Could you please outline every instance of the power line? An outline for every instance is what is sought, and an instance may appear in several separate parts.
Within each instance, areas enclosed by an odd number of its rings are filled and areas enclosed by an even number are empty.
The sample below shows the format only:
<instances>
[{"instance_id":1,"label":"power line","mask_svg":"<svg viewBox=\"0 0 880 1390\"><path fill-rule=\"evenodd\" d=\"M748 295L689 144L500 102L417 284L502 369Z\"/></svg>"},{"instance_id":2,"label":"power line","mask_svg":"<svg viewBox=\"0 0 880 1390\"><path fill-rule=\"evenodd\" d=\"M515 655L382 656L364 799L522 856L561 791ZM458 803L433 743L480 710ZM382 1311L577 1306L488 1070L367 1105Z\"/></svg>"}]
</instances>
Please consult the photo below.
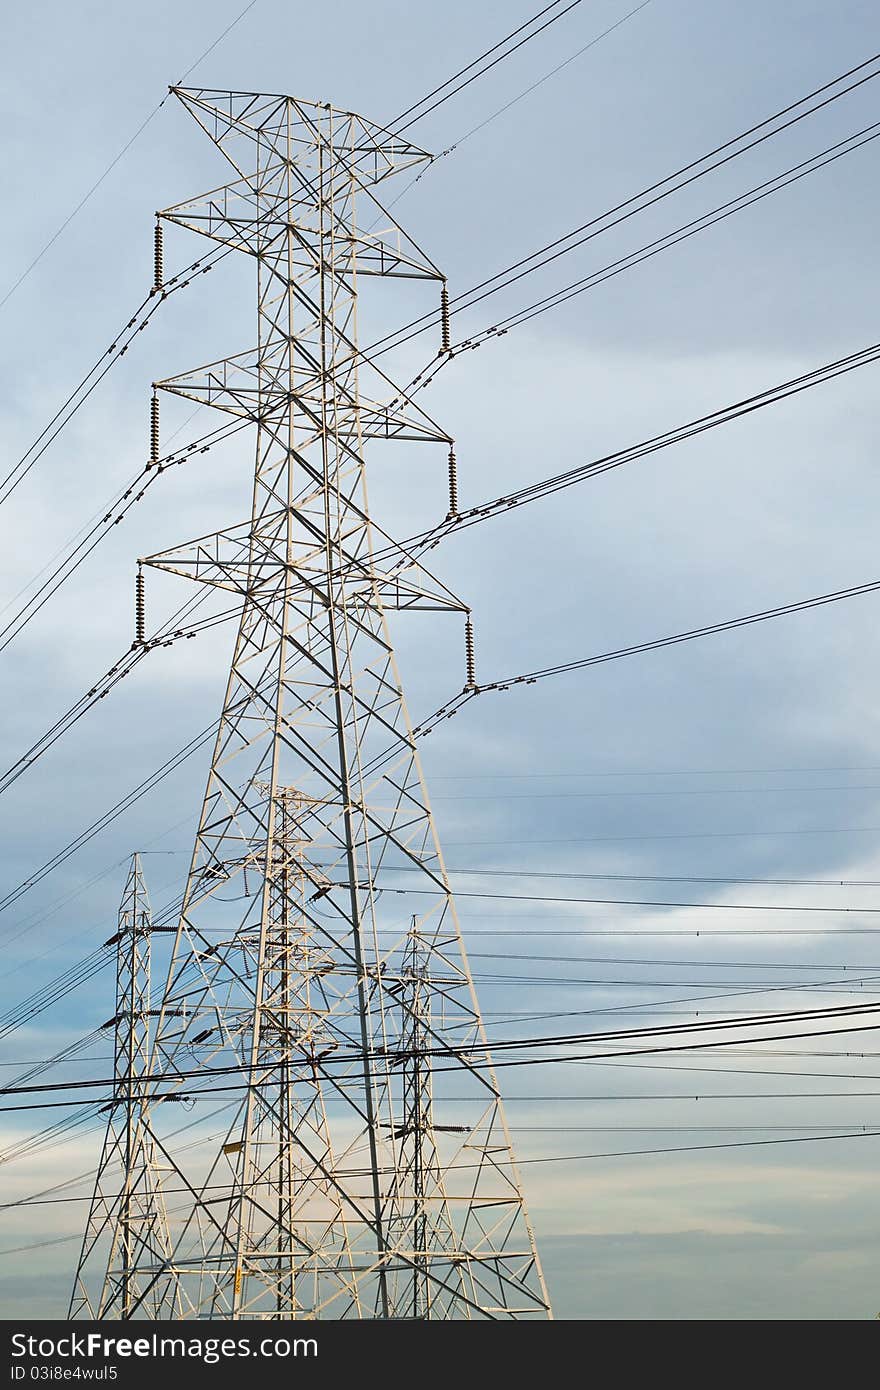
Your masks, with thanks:
<instances>
[{"instance_id":1,"label":"power line","mask_svg":"<svg viewBox=\"0 0 880 1390\"><path fill-rule=\"evenodd\" d=\"M865 147L880 137L880 123L873 123L746 191L581 278L552 292L496 321L487 327L455 344L434 367L434 374L462 352L472 350L593 289L736 215Z\"/></svg>"},{"instance_id":2,"label":"power line","mask_svg":"<svg viewBox=\"0 0 880 1390\"><path fill-rule=\"evenodd\" d=\"M632 1042L655 1038L685 1038L706 1033L728 1032L754 1026L775 1027L806 1021L836 1022L856 1018L861 1019L880 1012L880 1003L869 1002L849 1005L825 1005L815 1008L742 1015L732 1020L710 1019L689 1023L573 1034L561 1034L492 1041L492 1054L546 1047L565 1047L604 1042ZM462 1057L465 1053L481 1055L488 1049L484 1041L454 1045L428 1046L416 1050L392 1046L371 1048L371 1056L397 1059L418 1055L424 1058ZM152 1078L151 1086L167 1085L181 1081L229 1076L244 1077L252 1073L264 1074L272 1070L272 1063L239 1064L226 1067L199 1067L196 1071L176 1070L171 1075ZM120 1076L107 1078L78 1080L20 1086L0 1086L0 1096L55 1093L61 1091L93 1089L118 1084ZM786 1041L807 1037L830 1036L852 1031L876 1031L880 1024L868 1024L855 1028L831 1028L818 1032L738 1038L717 1043L686 1043L681 1050L697 1047L742 1046L753 1042ZM346 1066L361 1056L358 1047L343 1052L340 1048L322 1060L321 1066ZM596 1060L624 1054L597 1053ZM145 1078L135 1077L140 1085ZM150 1093L150 1099L158 1099L157 1095Z\"/></svg>"},{"instance_id":3,"label":"power line","mask_svg":"<svg viewBox=\"0 0 880 1390\"><path fill-rule=\"evenodd\" d=\"M545 308L550 307L554 307L557 302L564 302L560 300L557 300L556 296L551 296L551 302L543 301L539 301L539 306L536 308L535 306L531 306L531 310L518 311L518 315L511 316L511 319L503 321L501 321L502 324L506 322L511 323L515 320L519 321L519 314L527 314L530 318L534 312L543 312ZM566 298L571 296L572 293L580 293L584 287L591 287L591 285L584 286L584 282L576 282L575 286L569 286L566 291L561 291L557 293L561 294L565 294ZM495 325L489 329L485 330L483 336L490 336L495 334L499 331L506 331L501 329L501 324ZM466 340L466 346L472 346L476 345L476 340ZM215 255L215 260L221 258L219 257L228 253L226 252L222 252ZM510 501L508 500L504 502L506 506L510 506ZM594 281L594 277L588 277L591 283ZM58 583L52 591L53 592L57 591ZM78 567L79 561L73 567L74 569ZM632 253L636 256L639 257L639 253ZM596 272L595 275L601 275L601 272ZM197 268L200 263L199 262L195 262ZM627 259L627 264L631 263L629 259ZM824 150L823 154L827 154L828 152ZM849 152L850 151L844 150L843 153ZM762 188L766 185L758 185ZM211 268L210 265L205 268L207 269ZM230 430L226 432L230 433L234 431ZM795 168L799 168L802 166L795 166ZM127 349L123 348L122 350L123 352ZM97 381L93 384L97 386ZM78 403L82 405L82 400ZM726 207L730 205L721 205ZM172 284L175 282L171 281L170 284ZM17 481L21 481L20 477ZM693 225L691 224L687 224L688 226ZM52 438L56 437L53 434ZM43 602L47 601L44 598ZM52 441L50 439L47 443ZM802 174L797 177L803 176ZM94 386L93 387L89 389L94 389ZM818 156L813 158L819 158ZM761 196L767 196L762 194ZM183 283L189 283L188 281ZM74 408L78 408L78 405ZM220 431L216 432L220 434ZM34 463L37 460L33 460ZM20 475L24 477L24 474ZM62 580L58 582L64 582ZM43 605L40 603L40 607ZM833 148L838 148L836 147L830 147ZM849 138L854 138L853 136ZM834 157L839 157L838 155ZM670 235L675 235L674 233ZM449 360L448 358L444 360ZM18 484L13 484L14 486ZM56 571L57 576L58 571ZM806 171L810 172L811 170ZM525 321L524 319L521 321ZM29 467L33 465L31 464ZM88 378L85 379L88 380ZM100 380L100 378L97 379ZM63 422L66 423L66 421Z\"/></svg>"},{"instance_id":4,"label":"power line","mask_svg":"<svg viewBox=\"0 0 880 1390\"><path fill-rule=\"evenodd\" d=\"M141 643L134 643L94 685L82 696L13 764L0 777L0 794L7 790L48 751L87 713L98 705L124 679L132 673L149 652L160 646L167 646L182 638L187 638L229 617L228 612L189 623L194 612L206 602L206 595L197 595L184 603L151 638Z\"/></svg>"},{"instance_id":5,"label":"power line","mask_svg":"<svg viewBox=\"0 0 880 1390\"><path fill-rule=\"evenodd\" d=\"M508 901L570 903L588 905L620 905L644 907L678 909L698 909L718 911L751 911L768 912L871 915L880 914L880 907L829 906L803 905L712 903L662 900L574 897L526 894L466 891L457 891L455 896L459 898L476 899L494 899ZM420 894L431 890L382 886L381 892L395 894ZM346 886L335 883L335 887Z\"/></svg>"},{"instance_id":6,"label":"power line","mask_svg":"<svg viewBox=\"0 0 880 1390\"><path fill-rule=\"evenodd\" d=\"M809 1143L880 1137L880 1130L851 1129L833 1134L814 1134L801 1136L758 1140L728 1141L710 1144L696 1144L574 1154L558 1154L518 1159L518 1166L588 1161L612 1158L699 1152ZM88 1197L71 1197L28 1203L28 1205L43 1205L58 1202L74 1202L88 1200ZM479 1165L471 1163L456 1163L449 1168L453 1172L474 1171ZM230 1190L228 1184L215 1184L214 1189L226 1193ZM357 1173L347 1173L346 1176L368 1176L368 1170L361 1170ZM168 1189L175 1193L186 1193L186 1188Z\"/></svg>"},{"instance_id":7,"label":"power line","mask_svg":"<svg viewBox=\"0 0 880 1390\"><path fill-rule=\"evenodd\" d=\"M251 0L244 9L240 11L221 33L182 75L176 85L181 85L219 45L227 36L242 20L256 4L258 0Z\"/></svg>"},{"instance_id":8,"label":"power line","mask_svg":"<svg viewBox=\"0 0 880 1390\"><path fill-rule=\"evenodd\" d=\"M58 1236L17 1246L0 1249L0 1256L8 1256L67 1243L77 1240L81 1241L82 1237L81 1232L76 1232L72 1235Z\"/></svg>"},{"instance_id":9,"label":"power line","mask_svg":"<svg viewBox=\"0 0 880 1390\"><path fill-rule=\"evenodd\" d=\"M444 720L454 716L462 706L476 695L520 684L532 684L541 679L699 638L876 591L880 586L880 580L729 620L594 656L577 660L468 689L448 702L414 729L414 736L424 736ZM31 877L0 900L0 913L4 910L102 829L208 741L217 726L215 721L146 780L125 798L43 866Z\"/></svg>"},{"instance_id":10,"label":"power line","mask_svg":"<svg viewBox=\"0 0 880 1390\"><path fill-rule=\"evenodd\" d=\"M198 454L203 454L248 426L250 421L232 425L224 425L199 438L183 449L147 464L109 504L98 520L83 534L75 545L65 548L69 551L37 590L0 631L0 652L4 651L24 630L50 600L100 545L143 499L154 482L170 468L181 465Z\"/></svg>"},{"instance_id":11,"label":"power line","mask_svg":"<svg viewBox=\"0 0 880 1390\"><path fill-rule=\"evenodd\" d=\"M645 778L690 776L811 774L857 772L880 772L880 765L865 764L853 765L839 766L813 766L706 768L642 768L559 770L545 772L506 772L486 771L478 773L442 773L432 775L432 782L459 781L475 781L592 778Z\"/></svg>"},{"instance_id":12,"label":"power line","mask_svg":"<svg viewBox=\"0 0 880 1390\"><path fill-rule=\"evenodd\" d=\"M444 156L458 149L464 143L541 86L626 23L650 4L653 0L643 0L567 58L531 84L503 105L455 140L449 148L443 151Z\"/></svg>"},{"instance_id":13,"label":"power line","mask_svg":"<svg viewBox=\"0 0 880 1390\"><path fill-rule=\"evenodd\" d=\"M724 1142L709 1144L686 1145L584 1154L558 1155L520 1159L519 1164L559 1163L633 1156L666 1155L675 1153L702 1152L725 1149L735 1149L848 1139L880 1137L880 1130L849 1130L831 1135L815 1134L792 1138Z\"/></svg>"},{"instance_id":14,"label":"power line","mask_svg":"<svg viewBox=\"0 0 880 1390\"><path fill-rule=\"evenodd\" d=\"M690 1124L658 1125L654 1124L630 1125L573 1124L569 1122L561 1124L514 1124L511 1129L516 1133L556 1133L561 1132L582 1133L658 1133L679 1132L683 1133L748 1132L773 1132L798 1133L804 1130L837 1131L845 1127L847 1121L834 1124L818 1125L808 1122L800 1125L762 1124ZM866 1132L880 1132L880 1126L867 1124L859 1127Z\"/></svg>"},{"instance_id":15,"label":"power line","mask_svg":"<svg viewBox=\"0 0 880 1390\"><path fill-rule=\"evenodd\" d=\"M880 1130L856 1129L833 1134L817 1134L761 1140L728 1141L711 1144L697 1144L575 1154L546 1155L518 1160L518 1166L586 1161L623 1157L634 1157L748 1148L879 1137ZM79 1197L36 1199L21 1204L31 1206L89 1201L90 1197L86 1194ZM472 1171L480 1165L457 1163L450 1168L452 1172ZM216 1184L213 1189L229 1194L229 1185ZM368 1169L355 1174L348 1172L346 1176L368 1176ZM188 1188L168 1189L172 1193L186 1193Z\"/></svg>"},{"instance_id":16,"label":"power line","mask_svg":"<svg viewBox=\"0 0 880 1390\"><path fill-rule=\"evenodd\" d=\"M141 123L130 138L77 203L71 212L24 270L13 283L0 301L0 311L43 258L129 150L165 104L167 97L167 92ZM251 0L248 4L186 71L180 81L189 76L256 4L258 0Z\"/></svg>"},{"instance_id":17,"label":"power line","mask_svg":"<svg viewBox=\"0 0 880 1390\"><path fill-rule=\"evenodd\" d=\"M556 0L551 4L545 7L482 54L389 122L388 127L398 133L407 129L481 77L576 7L582 0L570 0L566 7L554 15L551 11L558 10L564 0ZM511 47L499 55L498 51L527 29L533 30ZM493 55L498 54L493 60L469 77L465 76ZM539 28L531 28L546 15L550 15ZM431 105L425 106L435 95L439 98ZM453 86L460 77L466 77L465 81ZM407 116L411 117L405 124L401 124ZM453 88L441 96L447 87Z\"/></svg>"},{"instance_id":18,"label":"power line","mask_svg":"<svg viewBox=\"0 0 880 1390\"><path fill-rule=\"evenodd\" d=\"M0 912L7 910L17 900L122 814L180 766L183 762L208 743L216 731L216 720L209 725L182 747L106 812L95 820L73 840L31 875L0 899Z\"/></svg>"},{"instance_id":19,"label":"power line","mask_svg":"<svg viewBox=\"0 0 880 1390\"><path fill-rule=\"evenodd\" d=\"M528 792L446 793L432 799L442 801L482 801L595 799L664 797L761 795L770 794L801 794L850 791L880 791L880 784L850 784L735 787L719 787L607 790Z\"/></svg>"},{"instance_id":20,"label":"power line","mask_svg":"<svg viewBox=\"0 0 880 1390\"><path fill-rule=\"evenodd\" d=\"M764 119L582 224L565 233L450 299L451 313L455 314L469 308L625 221L760 145L865 84L880 75L880 54L875 54ZM378 347L387 352L439 323L439 313L430 311L373 343L369 351L375 353ZM842 86L851 78L856 79L848 86Z\"/></svg>"},{"instance_id":21,"label":"power line","mask_svg":"<svg viewBox=\"0 0 880 1390\"><path fill-rule=\"evenodd\" d=\"M611 660L693 640L744 626L752 625L798 612L875 592L880 588L880 579L781 605L732 619L708 625L618 650L549 667L514 678L516 684L523 680L527 683L550 676L581 669ZM502 689L511 684L511 680L504 680L479 689Z\"/></svg>"},{"instance_id":22,"label":"power line","mask_svg":"<svg viewBox=\"0 0 880 1390\"><path fill-rule=\"evenodd\" d=\"M505 1105L544 1103L604 1103L608 1102L635 1103L655 1102L664 1103L697 1103L712 1100L774 1100L861 1099L880 1097L880 1091L854 1091L847 1089L828 1091L738 1091L696 1092L692 1089L685 1092L623 1092L619 1090L587 1093L558 1092L552 1093L542 1090L531 1094L505 1092ZM775 1057L798 1056L828 1058L845 1057L872 1060L880 1056L879 1052L802 1051L776 1049L764 1052L754 1048L748 1056L771 1056ZM753 1075L750 1068L694 1068L678 1067L680 1071L720 1071L725 1075ZM451 1094L444 1091L444 1101L474 1102L474 1095ZM44 1062L25 1063L20 1061L0 1062L0 1066L30 1065L43 1066ZM113 1061L112 1055L85 1058L83 1061ZM62 1187L91 1176L87 1173L64 1181ZM798 1073L820 1080L826 1074ZM657 1069L646 1064L647 1069Z\"/></svg>"},{"instance_id":23,"label":"power line","mask_svg":"<svg viewBox=\"0 0 880 1390\"><path fill-rule=\"evenodd\" d=\"M556 880L586 880L597 881L696 883L730 885L747 885L843 887L880 887L880 880L862 879L780 878L708 875L678 875L603 873L560 870L536 870L526 867L517 869L447 866L447 872L454 876L471 876L533 878L548 878ZM409 865L386 865L384 872L410 872Z\"/></svg>"},{"instance_id":24,"label":"power line","mask_svg":"<svg viewBox=\"0 0 880 1390\"><path fill-rule=\"evenodd\" d=\"M771 388L635 446L532 485L461 514L450 528L448 524L413 539L429 545L437 535L481 521L496 513L528 502L640 457L751 412L860 366L877 360L880 348L877 344ZM468 690L443 706L416 730L426 734L443 718L451 717L466 700L488 689L504 689L508 684L531 683L547 675L679 642L832 601L877 588L875 583L754 615L597 657L536 673L532 673Z\"/></svg>"},{"instance_id":25,"label":"power line","mask_svg":"<svg viewBox=\"0 0 880 1390\"><path fill-rule=\"evenodd\" d=\"M416 727L415 732L422 735L429 733L442 721L454 716L460 708L479 694L510 689L514 685L533 684L542 679L584 669L626 657L653 651L778 618L784 616L875 592L880 588L880 579L854 586L712 624L585 658L581 658L475 686L467 687L443 706L427 721Z\"/></svg>"},{"instance_id":26,"label":"power line","mask_svg":"<svg viewBox=\"0 0 880 1390\"><path fill-rule=\"evenodd\" d=\"M649 4L652 0L643 0L640 4L625 14L613 24L595 36L573 54L527 87L468 131L456 139L431 160L432 165L445 158L460 148L462 144L491 123L541 86L626 23ZM428 170L424 170L413 178L387 206L392 208L425 176Z\"/></svg>"},{"instance_id":27,"label":"power line","mask_svg":"<svg viewBox=\"0 0 880 1390\"><path fill-rule=\"evenodd\" d=\"M189 286L195 276L208 273L228 252L221 250L195 261L167 281L158 295L150 291L105 351L96 361L24 453L0 482L0 505L5 503L54 441L89 398L114 365L126 354L139 333L144 331L161 305L174 293Z\"/></svg>"},{"instance_id":28,"label":"power line","mask_svg":"<svg viewBox=\"0 0 880 1390\"><path fill-rule=\"evenodd\" d=\"M880 341L831 361L651 437L509 492L460 512L456 517L409 538L406 546L424 549L460 530L567 488L663 450L812 389L880 360ZM382 556L387 552L379 550L376 555Z\"/></svg>"},{"instance_id":29,"label":"power line","mask_svg":"<svg viewBox=\"0 0 880 1390\"><path fill-rule=\"evenodd\" d=\"M655 833L629 835L591 836L571 838L540 838L489 840L445 841L446 847L506 846L527 844L580 845L603 843L637 843L673 840L752 838L848 834L880 834L880 827L863 826L859 827L826 827L785 829L756 827L735 831L691 831Z\"/></svg>"}]
</instances>

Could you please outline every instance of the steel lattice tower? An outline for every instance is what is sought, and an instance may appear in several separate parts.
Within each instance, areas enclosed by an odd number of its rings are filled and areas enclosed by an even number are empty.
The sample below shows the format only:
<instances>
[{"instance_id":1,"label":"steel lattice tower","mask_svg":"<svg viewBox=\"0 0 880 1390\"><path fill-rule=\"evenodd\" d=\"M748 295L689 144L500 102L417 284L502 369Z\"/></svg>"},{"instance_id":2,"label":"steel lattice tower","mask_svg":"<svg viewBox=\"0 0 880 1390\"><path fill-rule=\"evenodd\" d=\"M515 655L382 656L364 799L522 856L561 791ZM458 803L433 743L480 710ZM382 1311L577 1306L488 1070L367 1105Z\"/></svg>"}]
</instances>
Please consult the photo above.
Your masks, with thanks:
<instances>
[{"instance_id":1,"label":"steel lattice tower","mask_svg":"<svg viewBox=\"0 0 880 1390\"><path fill-rule=\"evenodd\" d=\"M151 1141L144 1131L145 1087L149 1061L151 936L152 917L139 854L133 854L120 907L117 933L105 944L116 948L116 1013L104 1027L114 1031L114 1098L110 1105L108 1127L98 1169L69 1310L69 1317L130 1317L136 1305L144 1317L174 1316L178 1313L172 1273L156 1278L157 1268L171 1259L171 1241Z\"/></svg>"},{"instance_id":2,"label":"steel lattice tower","mask_svg":"<svg viewBox=\"0 0 880 1390\"><path fill-rule=\"evenodd\" d=\"M142 562L230 592L242 607L237 638L185 894L151 1050L149 1086L136 1137L157 1159L171 1219L169 1256L135 1250L131 1316L215 1318L525 1318L551 1314L390 639L387 609L468 610L369 519L363 446L371 439L451 443L450 437L358 349L356 315L359 278L399 276L444 282L442 274L375 201L375 184L429 157L406 140L353 114L287 97L178 88L174 91L236 171L233 182L159 215L257 261L258 346L157 385L255 424L257 439L251 514L245 521ZM223 1138L205 1151L169 1138L170 1096L213 1087L230 1105ZM406 866L419 893L415 918L382 890L385 870ZM355 203L374 221L361 231Z\"/></svg>"}]
</instances>

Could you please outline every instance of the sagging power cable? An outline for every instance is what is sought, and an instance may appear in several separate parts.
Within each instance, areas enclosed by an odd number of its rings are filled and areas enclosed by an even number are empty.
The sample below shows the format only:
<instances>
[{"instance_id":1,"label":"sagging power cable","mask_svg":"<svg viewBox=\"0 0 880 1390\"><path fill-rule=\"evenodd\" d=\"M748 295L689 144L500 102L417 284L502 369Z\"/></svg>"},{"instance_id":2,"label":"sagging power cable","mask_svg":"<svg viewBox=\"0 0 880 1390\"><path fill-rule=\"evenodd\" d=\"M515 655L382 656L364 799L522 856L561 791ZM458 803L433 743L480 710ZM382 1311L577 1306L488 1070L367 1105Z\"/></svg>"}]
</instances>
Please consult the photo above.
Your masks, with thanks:
<instances>
[{"instance_id":1,"label":"sagging power cable","mask_svg":"<svg viewBox=\"0 0 880 1390\"><path fill-rule=\"evenodd\" d=\"M4 504L88 399L113 366L125 356L138 334L146 329L160 306L174 293L189 286L196 276L207 273L230 252L225 248L219 251L209 252L166 281L159 292L151 290L111 344L99 358L25 452L0 481L0 506Z\"/></svg>"},{"instance_id":2,"label":"sagging power cable","mask_svg":"<svg viewBox=\"0 0 880 1390\"><path fill-rule=\"evenodd\" d=\"M504 289L669 197L766 142L880 76L880 56L879 52L844 72L657 181L522 257L450 299L450 315L458 314ZM440 324L440 310L431 310L374 341L366 351L377 357Z\"/></svg>"}]
</instances>

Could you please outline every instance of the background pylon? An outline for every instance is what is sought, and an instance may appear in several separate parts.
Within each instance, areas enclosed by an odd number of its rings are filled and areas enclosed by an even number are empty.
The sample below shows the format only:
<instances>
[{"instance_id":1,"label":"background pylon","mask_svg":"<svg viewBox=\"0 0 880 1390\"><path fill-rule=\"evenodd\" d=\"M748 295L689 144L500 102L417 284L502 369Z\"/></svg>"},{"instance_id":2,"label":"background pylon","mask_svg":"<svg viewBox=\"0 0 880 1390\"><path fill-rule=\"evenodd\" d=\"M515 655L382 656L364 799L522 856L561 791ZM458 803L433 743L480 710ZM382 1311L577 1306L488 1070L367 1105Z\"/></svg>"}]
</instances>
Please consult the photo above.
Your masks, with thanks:
<instances>
[{"instance_id":1,"label":"background pylon","mask_svg":"<svg viewBox=\"0 0 880 1390\"><path fill-rule=\"evenodd\" d=\"M173 1316L177 1303L173 1286L175 1278L167 1269L171 1248L167 1216L158 1183L151 1140L143 1128L149 1047L150 975L152 915L139 856L133 854L119 911L117 933L105 944L116 948L116 1014L104 1027L114 1030L114 1098L108 1107L108 1123L68 1313L70 1318L129 1318L137 1304L142 1316Z\"/></svg>"}]
</instances>

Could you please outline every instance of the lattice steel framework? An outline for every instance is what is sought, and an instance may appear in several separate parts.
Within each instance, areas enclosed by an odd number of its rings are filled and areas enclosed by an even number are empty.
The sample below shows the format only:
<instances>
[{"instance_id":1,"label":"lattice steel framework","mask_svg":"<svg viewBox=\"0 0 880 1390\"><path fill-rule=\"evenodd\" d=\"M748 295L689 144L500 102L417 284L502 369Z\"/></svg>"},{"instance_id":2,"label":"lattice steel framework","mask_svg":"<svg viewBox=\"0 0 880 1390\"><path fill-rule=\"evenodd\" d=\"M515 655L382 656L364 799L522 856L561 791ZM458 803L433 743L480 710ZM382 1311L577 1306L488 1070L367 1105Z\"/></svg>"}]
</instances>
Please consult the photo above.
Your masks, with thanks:
<instances>
[{"instance_id":1,"label":"lattice steel framework","mask_svg":"<svg viewBox=\"0 0 880 1390\"><path fill-rule=\"evenodd\" d=\"M133 854L119 911L117 933L105 944L116 948L116 1013L104 1026L114 1034L114 1094L69 1309L70 1318L131 1317L136 1305L148 1317L177 1316L174 1276L169 1272L157 1278L157 1268L170 1262L172 1245L151 1142L143 1127L149 1054L150 1008L150 973L152 917L139 854Z\"/></svg>"},{"instance_id":2,"label":"lattice steel framework","mask_svg":"<svg viewBox=\"0 0 880 1390\"><path fill-rule=\"evenodd\" d=\"M376 202L375 185L429 157L408 141L353 114L287 97L176 88L175 93L236 171L234 181L160 215L257 261L257 347L158 383L161 389L256 423L257 439L251 514L245 521L142 562L233 593L242 612L214 754L151 1054L149 1094L136 1137L161 1159L163 1187L175 1193L168 1258L134 1252L135 1315L216 1318L535 1318L551 1314L389 635L387 609L467 611L466 606L370 521L365 488L364 445L372 439L452 444L449 435L358 350L356 312L360 276L399 276L443 282L443 275ZM172 1106L157 1098L215 1088L231 1096L228 1130L209 1152L164 1136ZM411 868L420 906L414 919L382 890L385 870ZM364 231L356 219L356 203L375 221Z\"/></svg>"}]
</instances>

